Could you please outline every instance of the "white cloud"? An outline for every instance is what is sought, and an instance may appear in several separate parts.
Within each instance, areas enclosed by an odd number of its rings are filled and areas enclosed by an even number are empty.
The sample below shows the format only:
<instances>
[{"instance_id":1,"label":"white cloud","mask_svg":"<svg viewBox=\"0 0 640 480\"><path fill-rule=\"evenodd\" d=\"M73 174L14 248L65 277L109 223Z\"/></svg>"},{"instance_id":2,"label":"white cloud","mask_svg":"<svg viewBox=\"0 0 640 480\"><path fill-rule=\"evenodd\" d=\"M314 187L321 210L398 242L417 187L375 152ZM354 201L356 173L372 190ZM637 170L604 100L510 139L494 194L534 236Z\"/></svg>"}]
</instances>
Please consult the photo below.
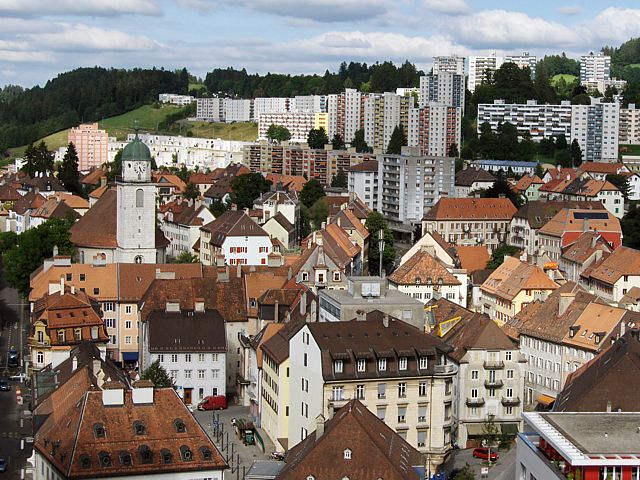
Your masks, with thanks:
<instances>
[{"instance_id":1,"label":"white cloud","mask_svg":"<svg viewBox=\"0 0 640 480\"><path fill-rule=\"evenodd\" d=\"M582 7L578 5L567 5L565 6L561 6L557 8L556 7L556 11L563 15L572 16L577 15L582 12Z\"/></svg>"},{"instance_id":2,"label":"white cloud","mask_svg":"<svg viewBox=\"0 0 640 480\"><path fill-rule=\"evenodd\" d=\"M24 17L55 15L66 16L70 15L89 16L114 16L126 14L159 15L163 12L154 0L1 0L0 5L0 15Z\"/></svg>"},{"instance_id":3,"label":"white cloud","mask_svg":"<svg viewBox=\"0 0 640 480\"><path fill-rule=\"evenodd\" d=\"M83 24L63 24L63 28L57 32L38 34L29 34L26 38L30 39L34 44L44 49L58 51L62 50L85 51L101 50L108 51L135 51L155 49L159 44L145 36L133 36L118 30L104 29Z\"/></svg>"},{"instance_id":4,"label":"white cloud","mask_svg":"<svg viewBox=\"0 0 640 480\"><path fill-rule=\"evenodd\" d=\"M626 8L609 7L601 12L591 21L587 23L586 27L592 36L602 41L623 42L638 36L640 21L640 9L630 9Z\"/></svg>"},{"instance_id":5,"label":"white cloud","mask_svg":"<svg viewBox=\"0 0 640 480\"><path fill-rule=\"evenodd\" d=\"M465 0L423 0L424 7L431 11L433 11L448 14L463 14L468 13L471 9L467 4Z\"/></svg>"},{"instance_id":6,"label":"white cloud","mask_svg":"<svg viewBox=\"0 0 640 480\"><path fill-rule=\"evenodd\" d=\"M450 31L452 36L467 45L480 46L491 48L507 48L511 49L535 47L550 47L557 49L584 43L584 38L575 30L559 23L549 21L538 17L534 18L524 13L501 10L486 10L475 14L458 17L451 20Z\"/></svg>"},{"instance_id":7,"label":"white cloud","mask_svg":"<svg viewBox=\"0 0 640 480\"><path fill-rule=\"evenodd\" d=\"M178 0L181 4L205 11L212 11L220 7L241 7L260 12L285 17L309 19L318 22L347 22L372 19L380 16L387 12L387 2L383 0L370 0L365 4L360 0Z\"/></svg>"}]
</instances>

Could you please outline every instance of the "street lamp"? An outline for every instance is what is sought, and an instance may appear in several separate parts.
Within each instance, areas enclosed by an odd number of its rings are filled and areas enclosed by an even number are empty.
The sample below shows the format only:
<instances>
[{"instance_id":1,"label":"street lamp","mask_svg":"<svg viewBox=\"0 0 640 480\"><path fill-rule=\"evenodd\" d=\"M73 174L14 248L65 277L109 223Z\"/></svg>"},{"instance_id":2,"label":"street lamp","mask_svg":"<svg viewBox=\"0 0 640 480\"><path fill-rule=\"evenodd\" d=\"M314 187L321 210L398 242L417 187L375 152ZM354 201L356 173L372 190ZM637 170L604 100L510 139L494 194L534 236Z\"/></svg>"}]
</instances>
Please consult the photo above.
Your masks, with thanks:
<instances>
[{"instance_id":1,"label":"street lamp","mask_svg":"<svg viewBox=\"0 0 640 480\"><path fill-rule=\"evenodd\" d=\"M378 236L379 256L379 276L383 277L382 276L382 273L383 255L385 243L384 236L384 230L380 228Z\"/></svg>"}]
</instances>

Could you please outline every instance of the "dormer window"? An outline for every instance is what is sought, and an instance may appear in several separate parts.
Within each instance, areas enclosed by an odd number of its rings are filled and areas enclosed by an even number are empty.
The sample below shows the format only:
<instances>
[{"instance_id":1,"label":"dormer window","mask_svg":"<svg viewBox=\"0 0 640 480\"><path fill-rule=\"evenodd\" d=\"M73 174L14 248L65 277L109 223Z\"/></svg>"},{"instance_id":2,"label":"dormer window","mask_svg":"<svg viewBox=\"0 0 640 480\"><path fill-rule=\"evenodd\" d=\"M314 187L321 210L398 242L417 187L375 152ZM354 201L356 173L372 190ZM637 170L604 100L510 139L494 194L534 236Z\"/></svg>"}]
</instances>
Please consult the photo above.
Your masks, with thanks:
<instances>
[{"instance_id":1,"label":"dormer window","mask_svg":"<svg viewBox=\"0 0 640 480\"><path fill-rule=\"evenodd\" d=\"M91 459L88 454L83 454L81 455L80 456L80 464L81 468L86 469L90 468L91 466Z\"/></svg>"},{"instance_id":2,"label":"dormer window","mask_svg":"<svg viewBox=\"0 0 640 480\"><path fill-rule=\"evenodd\" d=\"M421 284L421 280L418 276L415 280L415 284L418 285L420 285Z\"/></svg>"},{"instance_id":3,"label":"dormer window","mask_svg":"<svg viewBox=\"0 0 640 480\"><path fill-rule=\"evenodd\" d=\"M131 466L132 464L132 458L130 453L126 451L122 451L119 455L121 464L124 466Z\"/></svg>"},{"instance_id":4,"label":"dormer window","mask_svg":"<svg viewBox=\"0 0 640 480\"><path fill-rule=\"evenodd\" d=\"M65 341L65 331L63 330L58 330L57 335L59 344L60 343L64 343Z\"/></svg>"},{"instance_id":5,"label":"dormer window","mask_svg":"<svg viewBox=\"0 0 640 480\"><path fill-rule=\"evenodd\" d=\"M184 445L183 444L180 448L180 452L182 460L185 461L192 461L193 459L193 455L191 451L188 446Z\"/></svg>"},{"instance_id":6,"label":"dormer window","mask_svg":"<svg viewBox=\"0 0 640 480\"><path fill-rule=\"evenodd\" d=\"M207 447L203 446L199 448L202 460L208 461L212 460L212 451Z\"/></svg>"},{"instance_id":7,"label":"dormer window","mask_svg":"<svg viewBox=\"0 0 640 480\"><path fill-rule=\"evenodd\" d=\"M419 360L419 368L422 369L427 369L428 367L428 357L422 356Z\"/></svg>"},{"instance_id":8,"label":"dormer window","mask_svg":"<svg viewBox=\"0 0 640 480\"><path fill-rule=\"evenodd\" d=\"M167 449L162 449L161 451L161 455L162 461L164 464L168 464L172 463L172 456L171 452Z\"/></svg>"},{"instance_id":9,"label":"dormer window","mask_svg":"<svg viewBox=\"0 0 640 480\"><path fill-rule=\"evenodd\" d=\"M432 280L430 276L428 279L427 277L427 284L430 285L432 284Z\"/></svg>"},{"instance_id":10,"label":"dormer window","mask_svg":"<svg viewBox=\"0 0 640 480\"><path fill-rule=\"evenodd\" d=\"M82 338L82 330L81 328L78 328L74 329L74 337L76 341L80 341Z\"/></svg>"},{"instance_id":11,"label":"dormer window","mask_svg":"<svg viewBox=\"0 0 640 480\"><path fill-rule=\"evenodd\" d=\"M103 451L99 453L100 465L103 467L110 467L111 465L111 459L108 453L104 451Z\"/></svg>"},{"instance_id":12,"label":"dormer window","mask_svg":"<svg viewBox=\"0 0 640 480\"><path fill-rule=\"evenodd\" d=\"M343 361L341 360L335 360L334 363L334 373L343 373Z\"/></svg>"},{"instance_id":13,"label":"dormer window","mask_svg":"<svg viewBox=\"0 0 640 480\"><path fill-rule=\"evenodd\" d=\"M341 273L338 271L337 271L333 273L333 281L336 282L340 282L341 277Z\"/></svg>"},{"instance_id":14,"label":"dormer window","mask_svg":"<svg viewBox=\"0 0 640 480\"><path fill-rule=\"evenodd\" d=\"M305 282L309 280L309 273L305 271L303 271L301 277L302 281Z\"/></svg>"},{"instance_id":15,"label":"dormer window","mask_svg":"<svg viewBox=\"0 0 640 480\"><path fill-rule=\"evenodd\" d=\"M349 449L345 449L343 453L344 457L344 459L350 460L352 457L352 451Z\"/></svg>"},{"instance_id":16,"label":"dormer window","mask_svg":"<svg viewBox=\"0 0 640 480\"><path fill-rule=\"evenodd\" d=\"M153 459L152 452L150 448L146 445L141 445L138 450L140 458L140 462L144 464L152 463Z\"/></svg>"},{"instance_id":17,"label":"dormer window","mask_svg":"<svg viewBox=\"0 0 640 480\"><path fill-rule=\"evenodd\" d=\"M183 420L179 419L175 419L177 420L174 420L174 426L177 433L186 433L186 426Z\"/></svg>"},{"instance_id":18,"label":"dormer window","mask_svg":"<svg viewBox=\"0 0 640 480\"><path fill-rule=\"evenodd\" d=\"M133 424L134 432L137 435L145 435L146 431L145 427L143 423L139 421L135 421Z\"/></svg>"},{"instance_id":19,"label":"dormer window","mask_svg":"<svg viewBox=\"0 0 640 480\"><path fill-rule=\"evenodd\" d=\"M366 370L366 359L358 359L357 362L357 371L360 372L365 372Z\"/></svg>"},{"instance_id":20,"label":"dormer window","mask_svg":"<svg viewBox=\"0 0 640 480\"><path fill-rule=\"evenodd\" d=\"M104 427L102 423L97 423L93 425L94 434L95 438L105 438L106 436L106 432Z\"/></svg>"},{"instance_id":21,"label":"dormer window","mask_svg":"<svg viewBox=\"0 0 640 480\"><path fill-rule=\"evenodd\" d=\"M382 358L378 359L378 370L381 371L386 371L387 367L387 359L385 358Z\"/></svg>"},{"instance_id":22,"label":"dormer window","mask_svg":"<svg viewBox=\"0 0 640 480\"><path fill-rule=\"evenodd\" d=\"M399 360L399 370L407 370L407 357L400 357Z\"/></svg>"}]
</instances>

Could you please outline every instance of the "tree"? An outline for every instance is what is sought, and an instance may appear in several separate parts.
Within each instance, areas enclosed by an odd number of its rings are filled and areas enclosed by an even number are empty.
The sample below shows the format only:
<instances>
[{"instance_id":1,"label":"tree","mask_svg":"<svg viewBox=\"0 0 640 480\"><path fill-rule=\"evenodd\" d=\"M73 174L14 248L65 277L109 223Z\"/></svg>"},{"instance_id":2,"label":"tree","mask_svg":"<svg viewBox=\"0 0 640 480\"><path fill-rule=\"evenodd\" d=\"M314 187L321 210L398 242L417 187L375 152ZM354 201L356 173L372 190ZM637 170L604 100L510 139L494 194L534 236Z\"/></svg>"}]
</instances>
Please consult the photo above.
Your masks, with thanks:
<instances>
[{"instance_id":1,"label":"tree","mask_svg":"<svg viewBox=\"0 0 640 480\"><path fill-rule=\"evenodd\" d=\"M353 140L351 142L351 147L354 147L358 153L369 153L370 149L365 140L364 135L364 129L360 129L355 131Z\"/></svg>"},{"instance_id":2,"label":"tree","mask_svg":"<svg viewBox=\"0 0 640 480\"><path fill-rule=\"evenodd\" d=\"M341 188L347 188L348 186L348 178L342 167L339 167L337 173L333 178L331 184L332 187Z\"/></svg>"},{"instance_id":3,"label":"tree","mask_svg":"<svg viewBox=\"0 0 640 480\"><path fill-rule=\"evenodd\" d=\"M145 380L149 380L158 388L173 388L174 384L172 379L162 365L160 365L160 361L156 360L155 362L150 365L147 369L142 372L141 379Z\"/></svg>"},{"instance_id":4,"label":"tree","mask_svg":"<svg viewBox=\"0 0 640 480\"><path fill-rule=\"evenodd\" d=\"M627 200L630 192L630 186L626 177L622 175L616 174L606 174L606 180L613 184L622 193L625 200Z\"/></svg>"},{"instance_id":5,"label":"tree","mask_svg":"<svg viewBox=\"0 0 640 480\"><path fill-rule=\"evenodd\" d=\"M286 127L274 124L271 124L267 130L266 134L268 139L272 141L282 142L290 139L291 135L289 131Z\"/></svg>"},{"instance_id":6,"label":"tree","mask_svg":"<svg viewBox=\"0 0 640 480\"><path fill-rule=\"evenodd\" d=\"M63 219L53 218L36 227L25 231L18 238L18 243L9 249L3 256L4 272L5 278L8 284L19 291L24 296L28 295L30 288L30 274L43 264L44 260L52 256L54 247L58 247L59 254L73 256L75 252L75 246L71 243L69 229L73 223L73 219Z\"/></svg>"},{"instance_id":7,"label":"tree","mask_svg":"<svg viewBox=\"0 0 640 480\"><path fill-rule=\"evenodd\" d=\"M499 267L503 262L505 256L513 256L517 255L520 251L517 247L510 245L506 244L502 244L493 251L491 258L487 263L486 268L489 269L494 269Z\"/></svg>"},{"instance_id":8,"label":"tree","mask_svg":"<svg viewBox=\"0 0 640 480\"><path fill-rule=\"evenodd\" d=\"M400 155L401 153L402 146L406 145L405 144L403 129L401 125L397 125L394 129L388 144L386 153L389 154Z\"/></svg>"},{"instance_id":9,"label":"tree","mask_svg":"<svg viewBox=\"0 0 640 480\"><path fill-rule=\"evenodd\" d=\"M559 165L564 168L572 168L572 158L569 149L563 149L555 152L554 157L557 165Z\"/></svg>"},{"instance_id":10,"label":"tree","mask_svg":"<svg viewBox=\"0 0 640 480\"><path fill-rule=\"evenodd\" d=\"M116 153L112 162L107 162L104 166L107 170L107 178L109 182L113 181L117 178L121 176L122 172L122 148L116 152Z\"/></svg>"},{"instance_id":11,"label":"tree","mask_svg":"<svg viewBox=\"0 0 640 480\"><path fill-rule=\"evenodd\" d=\"M475 480L475 475L472 468L471 468L469 464L465 464L465 465L456 475L453 480Z\"/></svg>"},{"instance_id":12,"label":"tree","mask_svg":"<svg viewBox=\"0 0 640 480\"><path fill-rule=\"evenodd\" d=\"M465 160L473 160L475 157L475 153L471 146L467 144L465 144L462 149L460 157Z\"/></svg>"},{"instance_id":13,"label":"tree","mask_svg":"<svg viewBox=\"0 0 640 480\"><path fill-rule=\"evenodd\" d=\"M534 172L541 180L545 173L541 163L537 163Z\"/></svg>"},{"instance_id":14,"label":"tree","mask_svg":"<svg viewBox=\"0 0 640 480\"><path fill-rule=\"evenodd\" d=\"M495 446L498 439L499 433L498 427L495 423L495 416L492 414L488 414L486 419L482 426L482 433L481 437L483 445L489 448L489 462L491 462L490 458L491 454L491 448Z\"/></svg>"},{"instance_id":15,"label":"tree","mask_svg":"<svg viewBox=\"0 0 640 480\"><path fill-rule=\"evenodd\" d=\"M196 255L188 251L183 251L176 257L175 262L176 263L182 264L191 263L198 263L200 258Z\"/></svg>"},{"instance_id":16,"label":"tree","mask_svg":"<svg viewBox=\"0 0 640 480\"><path fill-rule=\"evenodd\" d=\"M311 179L304 185L301 191L300 196L300 202L308 208L311 208L321 197L325 196L324 188L320 182L316 179Z\"/></svg>"},{"instance_id":17,"label":"tree","mask_svg":"<svg viewBox=\"0 0 640 480\"><path fill-rule=\"evenodd\" d=\"M214 199L216 200L213 200L209 208L214 217L217 218L224 213L227 209L227 205L219 199Z\"/></svg>"},{"instance_id":18,"label":"tree","mask_svg":"<svg viewBox=\"0 0 640 480\"><path fill-rule=\"evenodd\" d=\"M509 199L513 203L516 208L520 208L522 206L523 202L521 197L511 186L504 178L504 174L501 176L499 175L493 185L483 193L483 198L499 198L502 196Z\"/></svg>"},{"instance_id":19,"label":"tree","mask_svg":"<svg viewBox=\"0 0 640 480\"><path fill-rule=\"evenodd\" d=\"M458 149L457 144L453 143L449 146L449 148L447 152L447 156L455 158L457 158L460 156L459 153Z\"/></svg>"},{"instance_id":20,"label":"tree","mask_svg":"<svg viewBox=\"0 0 640 480\"><path fill-rule=\"evenodd\" d=\"M623 234L623 244L628 247L636 249L640 249L640 208L634 203L632 203L626 215L620 220Z\"/></svg>"},{"instance_id":21,"label":"tree","mask_svg":"<svg viewBox=\"0 0 640 480\"><path fill-rule=\"evenodd\" d=\"M255 200L270 189L272 182L266 179L259 173L250 173L237 176L231 181L231 187L232 191L230 195L231 203L235 204L238 209L248 208L252 208Z\"/></svg>"},{"instance_id":22,"label":"tree","mask_svg":"<svg viewBox=\"0 0 640 480\"><path fill-rule=\"evenodd\" d=\"M577 167L581 165L582 161L582 151L577 139L573 139L570 148L570 154L573 167Z\"/></svg>"},{"instance_id":23,"label":"tree","mask_svg":"<svg viewBox=\"0 0 640 480\"><path fill-rule=\"evenodd\" d=\"M568 144L566 138L564 134L560 134L556 139L555 146L556 150L563 150L568 148Z\"/></svg>"},{"instance_id":24,"label":"tree","mask_svg":"<svg viewBox=\"0 0 640 480\"><path fill-rule=\"evenodd\" d=\"M188 200L194 200L200 197L200 191L197 186L193 183L189 181L186 185L184 192L181 194Z\"/></svg>"},{"instance_id":25,"label":"tree","mask_svg":"<svg viewBox=\"0 0 640 480\"><path fill-rule=\"evenodd\" d=\"M300 204L300 241L307 237L312 231L311 226L311 214L308 208L304 204Z\"/></svg>"},{"instance_id":26,"label":"tree","mask_svg":"<svg viewBox=\"0 0 640 480\"><path fill-rule=\"evenodd\" d=\"M394 245L394 239L393 234L383 216L379 212L373 211L368 216L365 222L365 226L369 232L369 269L370 272L379 272L379 266L380 254L378 242L379 231L383 230L385 243L383 254L383 270L389 271L395 260L396 253Z\"/></svg>"},{"instance_id":27,"label":"tree","mask_svg":"<svg viewBox=\"0 0 640 480\"><path fill-rule=\"evenodd\" d=\"M78 167L78 158L74 143L69 143L58 172L58 178L69 192L76 193L76 194L80 193L81 189Z\"/></svg>"},{"instance_id":28,"label":"tree","mask_svg":"<svg viewBox=\"0 0 640 480\"><path fill-rule=\"evenodd\" d=\"M343 139L340 135L336 133L333 138L332 141L332 146L333 150L344 150L345 148L345 143Z\"/></svg>"},{"instance_id":29,"label":"tree","mask_svg":"<svg viewBox=\"0 0 640 480\"><path fill-rule=\"evenodd\" d=\"M477 152L484 158L495 158L496 153L497 149L497 140L496 136L492 130L491 125L487 122L483 122L480 127L480 134L478 138L478 148Z\"/></svg>"},{"instance_id":30,"label":"tree","mask_svg":"<svg viewBox=\"0 0 640 480\"><path fill-rule=\"evenodd\" d=\"M53 172L54 166L54 155L49 152L45 142L41 141L35 148L32 144L28 145L24 155L25 163L21 170L32 177L39 173L47 175Z\"/></svg>"},{"instance_id":31,"label":"tree","mask_svg":"<svg viewBox=\"0 0 640 480\"><path fill-rule=\"evenodd\" d=\"M315 149L323 149L325 145L329 143L328 137L324 127L319 128L310 130L308 135L307 142L310 148Z\"/></svg>"},{"instance_id":32,"label":"tree","mask_svg":"<svg viewBox=\"0 0 640 480\"><path fill-rule=\"evenodd\" d=\"M329 211L326 202L321 198L315 202L313 206L309 211L310 215L310 219L312 223L314 230L319 230L322 228L322 224L327 221L329 215Z\"/></svg>"},{"instance_id":33,"label":"tree","mask_svg":"<svg viewBox=\"0 0 640 480\"><path fill-rule=\"evenodd\" d=\"M0 254L3 254L9 250L13 247L18 243L18 238L19 238L18 234L12 231L0 232Z\"/></svg>"}]
</instances>

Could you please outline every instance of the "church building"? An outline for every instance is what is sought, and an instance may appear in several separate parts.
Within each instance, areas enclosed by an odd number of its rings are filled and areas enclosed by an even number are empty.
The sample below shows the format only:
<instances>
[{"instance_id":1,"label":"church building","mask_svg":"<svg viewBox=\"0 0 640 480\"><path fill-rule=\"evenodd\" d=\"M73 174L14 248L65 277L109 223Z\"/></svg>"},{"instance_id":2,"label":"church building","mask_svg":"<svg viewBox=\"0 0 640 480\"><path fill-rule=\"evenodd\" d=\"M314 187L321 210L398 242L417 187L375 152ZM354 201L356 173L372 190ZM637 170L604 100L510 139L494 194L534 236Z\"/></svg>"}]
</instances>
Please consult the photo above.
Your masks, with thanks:
<instances>
[{"instance_id":1,"label":"church building","mask_svg":"<svg viewBox=\"0 0 640 480\"><path fill-rule=\"evenodd\" d=\"M77 246L79 263L143 263L148 264L165 263L165 254L169 242L156 224L156 185L152 182L151 171L152 160L149 148L136 136L133 141L126 145L121 155L122 167L121 176L79 220L71 227L71 241Z\"/></svg>"}]
</instances>

